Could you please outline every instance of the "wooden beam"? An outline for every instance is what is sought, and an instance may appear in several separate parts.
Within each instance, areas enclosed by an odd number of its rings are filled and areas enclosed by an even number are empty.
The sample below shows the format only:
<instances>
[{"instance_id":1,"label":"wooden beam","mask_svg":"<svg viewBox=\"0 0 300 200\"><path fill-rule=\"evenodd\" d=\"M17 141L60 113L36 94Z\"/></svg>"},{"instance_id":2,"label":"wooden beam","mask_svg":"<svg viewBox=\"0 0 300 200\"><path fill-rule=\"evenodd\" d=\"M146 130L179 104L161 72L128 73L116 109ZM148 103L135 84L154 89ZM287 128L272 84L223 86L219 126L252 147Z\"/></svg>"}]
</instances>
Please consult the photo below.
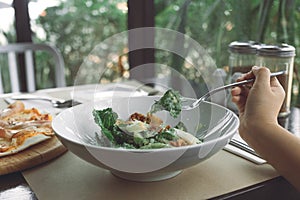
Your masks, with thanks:
<instances>
[{"instance_id":1,"label":"wooden beam","mask_svg":"<svg viewBox=\"0 0 300 200\"><path fill-rule=\"evenodd\" d=\"M128 0L128 27L129 33L128 37L129 43L129 60L130 68L133 69L133 68L147 64L147 69L145 66L143 70L138 70L134 74L135 70L130 70L132 71L131 76L138 80L142 81L145 79L153 78L155 74L154 71L155 54L154 48L142 48L135 51L136 47L150 46L154 46L154 31L129 31L137 28L150 27L154 27L155 23L154 16L155 18L154 7L154 0Z\"/></svg>"},{"instance_id":2,"label":"wooden beam","mask_svg":"<svg viewBox=\"0 0 300 200\"><path fill-rule=\"evenodd\" d=\"M13 5L15 12L15 20L16 38L17 36L16 41L17 43L28 42L32 42L30 20L28 9L28 0L15 0L13 1ZM18 57L18 65L20 85L20 91L25 92L29 89L27 87L26 84L26 76L25 61L24 54L19 54Z\"/></svg>"}]
</instances>

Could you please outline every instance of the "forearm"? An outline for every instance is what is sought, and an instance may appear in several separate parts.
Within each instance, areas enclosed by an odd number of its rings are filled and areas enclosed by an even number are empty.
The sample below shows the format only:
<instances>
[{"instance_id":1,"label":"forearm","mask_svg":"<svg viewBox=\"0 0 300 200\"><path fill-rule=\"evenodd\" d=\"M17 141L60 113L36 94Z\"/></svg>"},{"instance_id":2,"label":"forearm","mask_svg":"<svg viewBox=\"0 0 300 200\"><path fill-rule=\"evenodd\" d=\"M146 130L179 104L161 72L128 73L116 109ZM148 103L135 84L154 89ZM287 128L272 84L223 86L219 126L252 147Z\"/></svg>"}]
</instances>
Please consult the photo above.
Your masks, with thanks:
<instances>
[{"instance_id":1,"label":"forearm","mask_svg":"<svg viewBox=\"0 0 300 200\"><path fill-rule=\"evenodd\" d=\"M300 191L300 138L297 137L278 125L266 125L258 129L254 128L251 132L243 134L245 140L265 159L283 176L291 183Z\"/></svg>"}]
</instances>

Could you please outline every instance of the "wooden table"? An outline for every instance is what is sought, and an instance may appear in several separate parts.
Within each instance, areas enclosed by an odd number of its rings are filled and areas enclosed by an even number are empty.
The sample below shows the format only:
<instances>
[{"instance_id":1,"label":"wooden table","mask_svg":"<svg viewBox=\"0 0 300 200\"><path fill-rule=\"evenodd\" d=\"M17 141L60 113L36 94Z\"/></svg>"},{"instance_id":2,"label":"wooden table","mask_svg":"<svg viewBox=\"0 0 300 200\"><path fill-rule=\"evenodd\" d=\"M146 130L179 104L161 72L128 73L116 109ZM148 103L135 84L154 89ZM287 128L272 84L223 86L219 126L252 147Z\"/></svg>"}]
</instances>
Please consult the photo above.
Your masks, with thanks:
<instances>
[{"instance_id":1,"label":"wooden table","mask_svg":"<svg viewBox=\"0 0 300 200\"><path fill-rule=\"evenodd\" d=\"M171 179L158 182L144 183L140 183L123 180L114 176L108 171L94 166L80 159L70 152L66 152L57 158L29 169L11 174L0 176L0 199L6 195L12 195L9 197L14 197L27 195L29 199L92 199L190 199L296 199L300 199L300 194L286 181L268 164L258 165L228 152L222 150L211 158L193 167L187 169L177 176ZM293 108L290 116L286 122L287 128L291 130L294 134L300 135L300 108ZM57 89L43 91L53 96L65 98L69 98L70 92L70 88Z\"/></svg>"}]
</instances>

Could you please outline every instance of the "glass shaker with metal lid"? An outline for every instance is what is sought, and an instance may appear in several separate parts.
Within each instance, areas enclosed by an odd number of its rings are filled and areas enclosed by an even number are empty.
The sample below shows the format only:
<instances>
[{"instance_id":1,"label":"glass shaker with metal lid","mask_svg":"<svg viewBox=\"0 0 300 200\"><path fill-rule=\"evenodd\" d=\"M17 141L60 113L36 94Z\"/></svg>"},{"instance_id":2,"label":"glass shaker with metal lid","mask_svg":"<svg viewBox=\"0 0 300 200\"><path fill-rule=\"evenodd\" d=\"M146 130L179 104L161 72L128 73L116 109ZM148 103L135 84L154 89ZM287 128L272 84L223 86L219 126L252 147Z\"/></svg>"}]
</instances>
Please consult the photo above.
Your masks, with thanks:
<instances>
[{"instance_id":1,"label":"glass shaker with metal lid","mask_svg":"<svg viewBox=\"0 0 300 200\"><path fill-rule=\"evenodd\" d=\"M255 65L256 59L256 52L258 47L258 43L252 42L254 41L244 42L234 41L229 44L228 48L229 54L230 52L229 59L229 72L227 78L227 83L229 83L236 82L237 78L238 78L244 73L251 71L251 68ZM237 113L239 111L238 110L235 104L231 102L231 96L229 95L227 102L227 107Z\"/></svg>"},{"instance_id":2,"label":"glass shaker with metal lid","mask_svg":"<svg viewBox=\"0 0 300 200\"><path fill-rule=\"evenodd\" d=\"M264 45L260 47L257 51L257 55L256 64L258 66L264 66L269 68L271 72L282 71L286 71L286 73L277 77L279 81L283 87L286 93L286 96L278 117L287 117L290 112L290 108L292 88L293 75L293 71L295 52L295 47L285 44L280 45Z\"/></svg>"},{"instance_id":3,"label":"glass shaker with metal lid","mask_svg":"<svg viewBox=\"0 0 300 200\"><path fill-rule=\"evenodd\" d=\"M247 42L240 42L236 41L229 44L229 51L230 53L229 60L230 74L232 75L237 72L244 73L249 72L254 64L255 66L256 56L256 52L258 47L257 43L251 41Z\"/></svg>"}]
</instances>

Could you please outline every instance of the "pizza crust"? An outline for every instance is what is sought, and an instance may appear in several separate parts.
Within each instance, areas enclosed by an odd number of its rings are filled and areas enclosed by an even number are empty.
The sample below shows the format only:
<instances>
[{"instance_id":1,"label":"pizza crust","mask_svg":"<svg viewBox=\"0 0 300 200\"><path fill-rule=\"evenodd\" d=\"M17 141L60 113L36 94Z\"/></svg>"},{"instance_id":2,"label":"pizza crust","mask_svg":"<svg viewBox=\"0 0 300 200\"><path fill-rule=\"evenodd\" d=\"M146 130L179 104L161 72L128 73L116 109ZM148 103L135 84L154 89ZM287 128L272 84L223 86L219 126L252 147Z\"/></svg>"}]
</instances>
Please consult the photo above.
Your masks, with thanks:
<instances>
[{"instance_id":1,"label":"pizza crust","mask_svg":"<svg viewBox=\"0 0 300 200\"><path fill-rule=\"evenodd\" d=\"M51 121L52 117L48 114L41 114L38 109L33 108L29 109L25 109L24 105L21 101L16 101L16 102L8 106L8 108L3 110L0 113L0 126L2 131L0 135L0 145L4 148L0 152L0 157L15 154L36 144L44 141L51 138L54 134L54 133L51 127ZM13 131L17 131L16 133L12 133Z\"/></svg>"},{"instance_id":2,"label":"pizza crust","mask_svg":"<svg viewBox=\"0 0 300 200\"><path fill-rule=\"evenodd\" d=\"M0 157L1 157L14 154L19 152L41 142L42 142L51 138L51 136L47 136L43 134L38 134L34 136L26 139L20 146L18 146L15 148L14 149L3 152L0 152Z\"/></svg>"}]
</instances>

